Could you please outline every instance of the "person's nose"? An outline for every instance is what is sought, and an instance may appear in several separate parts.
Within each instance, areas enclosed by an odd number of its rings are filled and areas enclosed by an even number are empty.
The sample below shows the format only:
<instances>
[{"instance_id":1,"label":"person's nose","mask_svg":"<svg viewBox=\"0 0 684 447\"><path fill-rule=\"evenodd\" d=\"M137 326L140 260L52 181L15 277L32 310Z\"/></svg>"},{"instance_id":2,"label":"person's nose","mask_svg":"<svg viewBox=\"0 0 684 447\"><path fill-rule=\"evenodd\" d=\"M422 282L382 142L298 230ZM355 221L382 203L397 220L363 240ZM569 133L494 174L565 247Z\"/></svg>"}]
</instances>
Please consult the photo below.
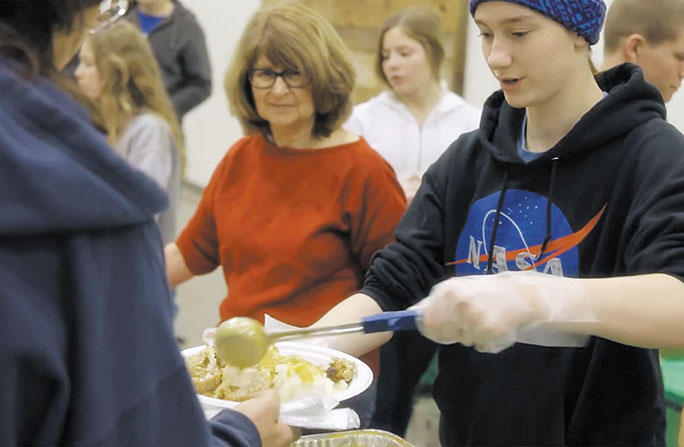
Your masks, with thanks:
<instances>
[{"instance_id":1,"label":"person's nose","mask_svg":"<svg viewBox=\"0 0 684 447\"><path fill-rule=\"evenodd\" d=\"M392 53L391 53L385 57L385 66L386 70L393 70L397 68L398 66L398 60L399 62L398 56Z\"/></svg>"},{"instance_id":2,"label":"person's nose","mask_svg":"<svg viewBox=\"0 0 684 447\"><path fill-rule=\"evenodd\" d=\"M486 57L488 65L492 70L500 69L509 67L512 62L512 56L507 44L501 39L493 38L489 48L489 52Z\"/></svg>"},{"instance_id":3,"label":"person's nose","mask_svg":"<svg viewBox=\"0 0 684 447\"><path fill-rule=\"evenodd\" d=\"M684 79L684 61L680 61L678 67L678 77L681 84L682 79Z\"/></svg>"},{"instance_id":4,"label":"person's nose","mask_svg":"<svg viewBox=\"0 0 684 447\"><path fill-rule=\"evenodd\" d=\"M289 87L285 81L282 76L277 76L274 81L274 83L271 87L271 92L280 95L288 93L290 88Z\"/></svg>"}]
</instances>

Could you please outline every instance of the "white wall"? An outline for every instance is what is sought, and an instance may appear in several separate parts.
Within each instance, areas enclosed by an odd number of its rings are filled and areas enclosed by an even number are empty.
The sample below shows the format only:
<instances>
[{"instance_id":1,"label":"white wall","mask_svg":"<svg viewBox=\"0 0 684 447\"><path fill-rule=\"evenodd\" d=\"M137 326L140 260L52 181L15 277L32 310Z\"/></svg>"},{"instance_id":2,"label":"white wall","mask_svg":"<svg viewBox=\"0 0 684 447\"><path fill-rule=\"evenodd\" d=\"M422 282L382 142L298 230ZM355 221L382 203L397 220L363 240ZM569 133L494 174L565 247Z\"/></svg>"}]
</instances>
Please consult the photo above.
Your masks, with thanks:
<instances>
[{"instance_id":1,"label":"white wall","mask_svg":"<svg viewBox=\"0 0 684 447\"><path fill-rule=\"evenodd\" d=\"M184 121L188 156L185 178L189 181L200 186L206 185L215 167L228 149L242 134L240 127L236 119L230 116L223 88L223 77L235 45L249 17L256 11L260 4L260 0L243 0L237 1L215 0L185 0L184 4L195 13L205 31L212 65L214 86L211 98L187 115ZM499 87L486 65L481 49L477 29L472 20L469 20L466 60L464 98L473 104L482 106L487 97ZM684 93L678 92L668 104L668 120L681 130L684 130ZM601 67L602 53L602 41L594 46L594 57L597 67ZM608 6L614 0L606 0Z\"/></svg>"},{"instance_id":2,"label":"white wall","mask_svg":"<svg viewBox=\"0 0 684 447\"><path fill-rule=\"evenodd\" d=\"M480 44L479 32L473 21L469 20L468 36L466 58L464 93L465 99L475 105L482 106L487 97L495 90L499 88L497 83L485 63ZM677 127L680 131L684 131L684 94L681 88L673 97L667 105L668 121ZM599 69L603 58L603 44L600 40L593 48L593 60ZM607 7L611 4L613 0L606 0Z\"/></svg>"},{"instance_id":3,"label":"white wall","mask_svg":"<svg viewBox=\"0 0 684 447\"><path fill-rule=\"evenodd\" d=\"M186 115L183 125L186 138L187 160L185 179L199 186L206 186L214 169L228 149L242 134L238 121L230 115L223 87L223 78L235 46L249 18L261 4L260 0L184 0L183 4L194 13L205 32L209 54L212 65L213 85L212 93L209 99Z\"/></svg>"}]
</instances>

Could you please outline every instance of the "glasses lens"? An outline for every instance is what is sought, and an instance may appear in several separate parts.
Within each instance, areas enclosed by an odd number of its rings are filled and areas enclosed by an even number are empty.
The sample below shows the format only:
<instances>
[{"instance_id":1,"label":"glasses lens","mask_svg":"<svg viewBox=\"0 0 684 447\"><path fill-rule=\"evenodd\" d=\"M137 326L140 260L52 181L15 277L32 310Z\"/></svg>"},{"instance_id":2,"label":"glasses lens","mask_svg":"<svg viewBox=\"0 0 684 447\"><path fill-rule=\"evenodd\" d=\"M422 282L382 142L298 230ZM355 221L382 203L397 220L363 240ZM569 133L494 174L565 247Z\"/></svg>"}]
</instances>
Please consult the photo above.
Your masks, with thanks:
<instances>
[{"instance_id":1,"label":"glasses lens","mask_svg":"<svg viewBox=\"0 0 684 447\"><path fill-rule=\"evenodd\" d=\"M250 71L250 81L253 87L258 88L269 88L274 84L277 74L271 70L265 69L255 69Z\"/></svg>"},{"instance_id":2,"label":"glasses lens","mask_svg":"<svg viewBox=\"0 0 684 447\"><path fill-rule=\"evenodd\" d=\"M307 85L308 81L306 76L294 70L286 70L282 72L278 72L268 69L254 69L249 72L249 78L251 83L254 88L269 88L273 86L279 76L283 78L284 82L290 87L297 88Z\"/></svg>"},{"instance_id":3,"label":"glasses lens","mask_svg":"<svg viewBox=\"0 0 684 447\"><path fill-rule=\"evenodd\" d=\"M308 82L308 80L305 75L300 73L296 71L292 71L286 70L282 76L287 84L291 87L301 87L305 86Z\"/></svg>"}]
</instances>

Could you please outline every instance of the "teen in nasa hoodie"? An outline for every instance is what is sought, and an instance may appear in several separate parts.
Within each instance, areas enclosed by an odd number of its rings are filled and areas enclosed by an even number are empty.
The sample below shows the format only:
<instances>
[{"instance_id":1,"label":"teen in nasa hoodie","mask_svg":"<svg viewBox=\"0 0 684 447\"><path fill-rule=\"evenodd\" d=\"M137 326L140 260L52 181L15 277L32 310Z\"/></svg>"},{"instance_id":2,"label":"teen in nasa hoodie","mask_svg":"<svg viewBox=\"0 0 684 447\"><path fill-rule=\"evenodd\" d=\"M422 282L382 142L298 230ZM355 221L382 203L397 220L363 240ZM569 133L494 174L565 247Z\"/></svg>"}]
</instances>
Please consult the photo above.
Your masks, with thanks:
<instances>
[{"instance_id":1,"label":"teen in nasa hoodie","mask_svg":"<svg viewBox=\"0 0 684 447\"><path fill-rule=\"evenodd\" d=\"M492 95L485 104L482 129L461 137L426 174L420 190L396 230L397 241L376 256L362 292L374 298L386 310L404 309L429 293L432 286L446 277L534 269L556 275L583 277L607 277L656 272L668 273L684 280L684 137L664 120L665 109L657 89L643 80L641 70L624 64L597 77L600 87L609 94L592 108L555 147L526 163L517 151L526 110L509 107L500 91ZM657 351L632 347L593 336L584 348L554 348L517 344L493 356L459 344L440 346L440 367L433 394L441 412L443 435L461 445L650 445L663 431L663 395ZM534 260L548 236L542 259ZM644 309L648 308L648 297L644 297ZM495 219L500 221L493 236Z\"/></svg>"},{"instance_id":2,"label":"teen in nasa hoodie","mask_svg":"<svg viewBox=\"0 0 684 447\"><path fill-rule=\"evenodd\" d=\"M502 88L485 103L480 129L459 138L424 175L421 187L395 232L396 242L376 254L361 292L345 299L315 324L322 326L356 320L379 311L405 308L419 301L421 333L440 343L439 370L433 393L441 412L440 437L441 445L663 445L663 389L656 351L643 348L683 346L684 338L684 136L665 121L665 107L657 88L644 81L640 68L624 64L594 78L588 61L590 45L597 42L606 7L602 0L470 0L470 10L481 33L484 56ZM536 341L553 347L514 344L523 329L548 323L560 335L590 336L583 347L559 347L545 338ZM342 336L326 344L358 355L388 339L384 334Z\"/></svg>"}]
</instances>

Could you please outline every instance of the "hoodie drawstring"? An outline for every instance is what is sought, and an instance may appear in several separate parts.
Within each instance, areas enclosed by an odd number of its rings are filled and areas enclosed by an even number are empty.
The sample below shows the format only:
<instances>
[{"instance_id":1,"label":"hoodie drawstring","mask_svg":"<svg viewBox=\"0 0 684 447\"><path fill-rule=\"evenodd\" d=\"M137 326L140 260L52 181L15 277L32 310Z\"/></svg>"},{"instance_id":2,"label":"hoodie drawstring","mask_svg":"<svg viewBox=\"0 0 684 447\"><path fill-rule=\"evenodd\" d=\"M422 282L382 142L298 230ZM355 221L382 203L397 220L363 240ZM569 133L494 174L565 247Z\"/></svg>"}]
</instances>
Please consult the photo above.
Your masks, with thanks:
<instances>
[{"instance_id":1,"label":"hoodie drawstring","mask_svg":"<svg viewBox=\"0 0 684 447\"><path fill-rule=\"evenodd\" d=\"M554 156L551 160L552 164L549 187L547 196L546 223L546 233L539 253L535 259L535 263L539 262L552 236L551 210L552 210L553 197L555 180L558 162L559 158Z\"/></svg>"},{"instance_id":2,"label":"hoodie drawstring","mask_svg":"<svg viewBox=\"0 0 684 447\"><path fill-rule=\"evenodd\" d=\"M501 211L508 186L507 183L508 171L504 172L502 189L497 205L496 212L488 249L488 259L486 273L488 274L492 274L494 244L498 228Z\"/></svg>"},{"instance_id":3,"label":"hoodie drawstring","mask_svg":"<svg viewBox=\"0 0 684 447\"><path fill-rule=\"evenodd\" d=\"M535 263L540 261L552 236L552 228L551 215L557 169L559 157L553 157L551 160L551 171L548 192L545 227L546 227L545 236L539 253L535 258ZM488 257L486 273L493 274L493 256L494 246L498 228L501 211L506 193L508 188L507 180L508 176L508 171L504 171L503 184L497 205L495 217L488 248Z\"/></svg>"}]
</instances>

